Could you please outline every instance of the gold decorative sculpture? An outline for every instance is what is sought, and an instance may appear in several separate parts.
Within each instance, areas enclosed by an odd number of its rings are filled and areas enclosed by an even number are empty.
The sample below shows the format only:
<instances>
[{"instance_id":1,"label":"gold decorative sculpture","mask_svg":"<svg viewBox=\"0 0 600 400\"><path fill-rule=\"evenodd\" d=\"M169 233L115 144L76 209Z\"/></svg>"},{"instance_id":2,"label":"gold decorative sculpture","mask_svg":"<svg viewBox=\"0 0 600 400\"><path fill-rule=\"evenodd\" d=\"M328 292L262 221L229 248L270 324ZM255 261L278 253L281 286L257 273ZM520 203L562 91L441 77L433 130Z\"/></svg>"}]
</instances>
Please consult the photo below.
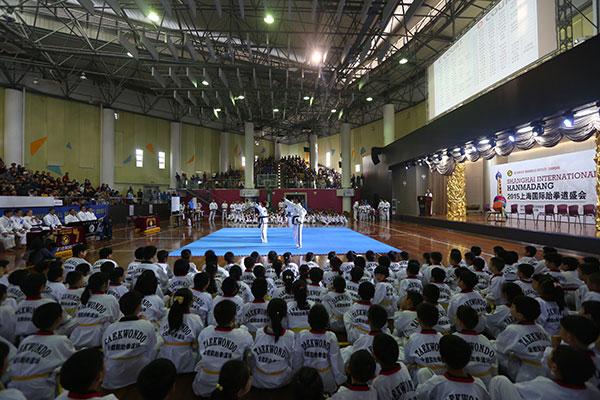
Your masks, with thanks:
<instances>
[{"instance_id":1,"label":"gold decorative sculpture","mask_svg":"<svg viewBox=\"0 0 600 400\"><path fill-rule=\"evenodd\" d=\"M455 221L464 221L466 218L466 188L465 167L465 163L456 163L454 171L449 177L447 185L447 196L448 200L447 207L447 219Z\"/></svg>"}]
</instances>

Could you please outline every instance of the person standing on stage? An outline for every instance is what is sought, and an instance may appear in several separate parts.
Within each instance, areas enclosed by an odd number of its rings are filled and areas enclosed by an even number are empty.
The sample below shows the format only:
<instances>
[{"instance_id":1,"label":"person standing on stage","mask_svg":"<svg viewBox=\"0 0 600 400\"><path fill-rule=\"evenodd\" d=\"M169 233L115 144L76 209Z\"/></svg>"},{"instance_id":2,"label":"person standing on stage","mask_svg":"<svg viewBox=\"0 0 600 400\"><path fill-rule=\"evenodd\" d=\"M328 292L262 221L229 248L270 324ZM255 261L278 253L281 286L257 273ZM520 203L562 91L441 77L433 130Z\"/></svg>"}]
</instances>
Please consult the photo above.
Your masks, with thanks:
<instances>
[{"instance_id":1,"label":"person standing on stage","mask_svg":"<svg viewBox=\"0 0 600 400\"><path fill-rule=\"evenodd\" d=\"M257 210L258 216L258 225L260 229L261 233L261 243L268 243L267 237L268 221L268 211L266 207L266 203L262 204L258 201L255 205L255 209Z\"/></svg>"},{"instance_id":2,"label":"person standing on stage","mask_svg":"<svg viewBox=\"0 0 600 400\"><path fill-rule=\"evenodd\" d=\"M214 223L215 216L217 211L218 207L217 203L213 199L209 205L209 221L210 223Z\"/></svg>"},{"instance_id":3,"label":"person standing on stage","mask_svg":"<svg viewBox=\"0 0 600 400\"><path fill-rule=\"evenodd\" d=\"M287 207L293 211L292 218L291 217L293 228L294 238L297 248L302 248L302 230L305 217L307 213L306 209L299 203L289 201L286 197L284 201Z\"/></svg>"},{"instance_id":4,"label":"person standing on stage","mask_svg":"<svg viewBox=\"0 0 600 400\"><path fill-rule=\"evenodd\" d=\"M226 201L223 201L222 205L221 203L222 222L223 224L227 221L228 205Z\"/></svg>"}]
</instances>

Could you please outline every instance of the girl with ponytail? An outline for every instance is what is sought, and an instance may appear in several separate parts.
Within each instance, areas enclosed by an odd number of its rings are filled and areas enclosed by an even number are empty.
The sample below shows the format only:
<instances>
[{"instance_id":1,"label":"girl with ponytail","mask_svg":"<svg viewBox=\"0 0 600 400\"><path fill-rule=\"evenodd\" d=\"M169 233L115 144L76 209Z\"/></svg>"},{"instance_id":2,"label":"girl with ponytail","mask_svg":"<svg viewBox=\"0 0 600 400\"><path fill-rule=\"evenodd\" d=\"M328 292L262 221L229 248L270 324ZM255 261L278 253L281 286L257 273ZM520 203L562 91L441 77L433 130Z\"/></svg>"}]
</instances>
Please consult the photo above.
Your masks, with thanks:
<instances>
[{"instance_id":1,"label":"girl with ponytail","mask_svg":"<svg viewBox=\"0 0 600 400\"><path fill-rule=\"evenodd\" d=\"M255 343L252 349L251 365L254 372L253 379L253 386L264 389L274 389L279 388L288 384L293 376L292 359L294 347L295 336L294 332L284 329L283 325L287 314L287 306L285 301L281 299L272 299L267 306L267 314L269 321L268 325L257 331Z\"/></svg>"},{"instance_id":2,"label":"girl with ponytail","mask_svg":"<svg viewBox=\"0 0 600 400\"><path fill-rule=\"evenodd\" d=\"M168 318L164 320L160 328L160 333L163 338L164 342L159 352L158 358L165 358L173 362L176 368L178 373L192 373L197 362L198 353L195 350L196 342L199 335L204 326L201 317L190 312L191 307L193 300L192 292L187 288L183 288L178 290L173 294L172 301L172 305L168 314Z\"/></svg>"},{"instance_id":3,"label":"girl with ponytail","mask_svg":"<svg viewBox=\"0 0 600 400\"><path fill-rule=\"evenodd\" d=\"M551 336L558 335L560 331L560 321L562 317L568 314L567 310L565 308L564 292L560 284L550 277L545 278L538 285L539 298L535 298L540 304L541 312L537 321L546 331Z\"/></svg>"},{"instance_id":4,"label":"girl with ponytail","mask_svg":"<svg viewBox=\"0 0 600 400\"><path fill-rule=\"evenodd\" d=\"M71 333L70 338L74 346L78 348L89 347L100 347L103 334L108 325L118 320L120 315L119 305L117 300L114 296L107 294L109 283L109 276L104 273L98 272L93 274L89 277L87 285L81 296L81 303L76 311L74 319L75 327Z\"/></svg>"},{"instance_id":5,"label":"girl with ponytail","mask_svg":"<svg viewBox=\"0 0 600 400\"><path fill-rule=\"evenodd\" d=\"M311 308L314 304L313 302L307 299L308 295L308 290L306 281L299 280L293 283L292 291L294 296L294 300L288 303L288 328L297 333L303 330L310 329L308 321L308 315Z\"/></svg>"},{"instance_id":6,"label":"girl with ponytail","mask_svg":"<svg viewBox=\"0 0 600 400\"><path fill-rule=\"evenodd\" d=\"M221 369L219 376L217 387L213 392L211 396L211 400L237 400L242 398L250 391L252 382L250 371L247 364L243 361L239 360L232 360L225 363Z\"/></svg>"},{"instance_id":7,"label":"girl with ponytail","mask_svg":"<svg viewBox=\"0 0 600 400\"><path fill-rule=\"evenodd\" d=\"M280 298L287 302L293 301L294 297L292 290L292 288L294 281L294 273L290 270L286 270L281 275L281 280L282 286L278 286L274 291L273 298Z\"/></svg>"}]
</instances>

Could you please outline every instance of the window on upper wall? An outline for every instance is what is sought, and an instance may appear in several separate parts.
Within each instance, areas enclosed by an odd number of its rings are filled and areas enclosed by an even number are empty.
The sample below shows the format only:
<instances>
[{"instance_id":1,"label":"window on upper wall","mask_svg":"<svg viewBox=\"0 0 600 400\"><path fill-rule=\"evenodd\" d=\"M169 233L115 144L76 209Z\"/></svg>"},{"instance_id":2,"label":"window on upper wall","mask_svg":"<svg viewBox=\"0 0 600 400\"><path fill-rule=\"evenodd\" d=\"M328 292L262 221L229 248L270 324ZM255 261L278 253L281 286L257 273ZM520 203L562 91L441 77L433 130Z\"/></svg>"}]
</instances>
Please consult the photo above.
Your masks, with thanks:
<instances>
[{"instance_id":1,"label":"window on upper wall","mask_svg":"<svg viewBox=\"0 0 600 400\"><path fill-rule=\"evenodd\" d=\"M143 150L141 149L136 149L135 152L136 167L143 167Z\"/></svg>"},{"instance_id":2,"label":"window on upper wall","mask_svg":"<svg viewBox=\"0 0 600 400\"><path fill-rule=\"evenodd\" d=\"M165 152L159 151L158 154L158 168L161 169L165 169L166 167L166 163Z\"/></svg>"},{"instance_id":3,"label":"window on upper wall","mask_svg":"<svg viewBox=\"0 0 600 400\"><path fill-rule=\"evenodd\" d=\"M329 151L325 153L325 164L327 168L331 168L331 152Z\"/></svg>"},{"instance_id":4,"label":"window on upper wall","mask_svg":"<svg viewBox=\"0 0 600 400\"><path fill-rule=\"evenodd\" d=\"M355 167L355 172L358 173L359 173L361 168L360 164L356 164Z\"/></svg>"},{"instance_id":5,"label":"window on upper wall","mask_svg":"<svg viewBox=\"0 0 600 400\"><path fill-rule=\"evenodd\" d=\"M245 156L241 156L241 166L244 167L245 167L246 163L246 161Z\"/></svg>"}]
</instances>

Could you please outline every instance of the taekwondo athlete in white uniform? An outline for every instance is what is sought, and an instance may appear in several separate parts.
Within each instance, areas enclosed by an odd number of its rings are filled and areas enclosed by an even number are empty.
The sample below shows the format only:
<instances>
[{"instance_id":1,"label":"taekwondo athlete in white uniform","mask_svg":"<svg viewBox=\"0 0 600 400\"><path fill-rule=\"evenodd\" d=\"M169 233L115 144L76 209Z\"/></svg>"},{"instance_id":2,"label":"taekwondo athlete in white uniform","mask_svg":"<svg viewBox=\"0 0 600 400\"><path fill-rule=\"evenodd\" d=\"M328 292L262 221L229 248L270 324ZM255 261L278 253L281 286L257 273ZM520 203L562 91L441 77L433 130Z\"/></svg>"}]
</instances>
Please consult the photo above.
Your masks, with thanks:
<instances>
[{"instance_id":1,"label":"taekwondo athlete in white uniform","mask_svg":"<svg viewBox=\"0 0 600 400\"><path fill-rule=\"evenodd\" d=\"M268 211L266 207L266 203L264 205L259 202L255 204L255 208L258 213L258 224L260 229L261 235L261 243L268 243L267 237L268 223Z\"/></svg>"},{"instance_id":2,"label":"taekwondo athlete in white uniform","mask_svg":"<svg viewBox=\"0 0 600 400\"><path fill-rule=\"evenodd\" d=\"M214 223L215 218L218 207L217 203L213 200L209 205L209 222L213 222Z\"/></svg>"},{"instance_id":3,"label":"taekwondo athlete in white uniform","mask_svg":"<svg viewBox=\"0 0 600 400\"><path fill-rule=\"evenodd\" d=\"M297 248L302 248L302 231L303 225L307 212L304 208L300 203L295 203L290 201L286 198L284 198L285 205L293 209L293 214L292 221L294 238Z\"/></svg>"}]
</instances>

